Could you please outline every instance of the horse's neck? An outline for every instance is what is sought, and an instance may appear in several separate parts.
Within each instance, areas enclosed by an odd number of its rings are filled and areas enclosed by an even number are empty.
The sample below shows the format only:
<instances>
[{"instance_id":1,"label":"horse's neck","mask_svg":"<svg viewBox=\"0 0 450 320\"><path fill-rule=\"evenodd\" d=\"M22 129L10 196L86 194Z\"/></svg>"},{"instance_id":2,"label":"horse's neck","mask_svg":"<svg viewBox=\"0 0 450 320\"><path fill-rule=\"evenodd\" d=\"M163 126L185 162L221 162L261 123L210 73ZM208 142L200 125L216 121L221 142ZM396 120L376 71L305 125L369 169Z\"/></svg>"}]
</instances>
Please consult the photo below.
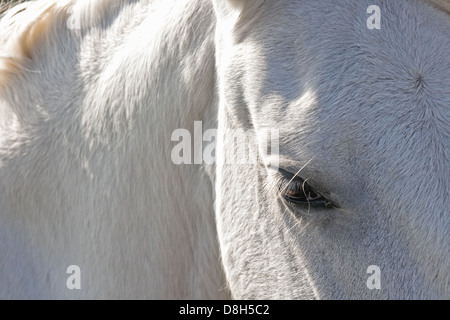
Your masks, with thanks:
<instances>
[{"instance_id":1,"label":"horse's neck","mask_svg":"<svg viewBox=\"0 0 450 320\"><path fill-rule=\"evenodd\" d=\"M163 27L158 37L158 47L150 40L149 45L154 45L152 55L153 63L157 68L151 67L147 76L154 81L150 82L148 98L152 100L149 114L153 125L142 124L150 129L144 136L152 137L153 152L148 153L159 158L153 163L156 180L163 185L156 189L156 197L163 197L165 203L153 213L160 216L162 229L158 230L156 238L165 237L163 243L167 241L167 246L163 247L161 266L167 276L163 281L167 283L171 281L175 286L169 289L172 296L174 290L188 290L183 296L192 297L227 298L226 285L220 263L216 231L214 209L214 166L192 164L179 166L174 165L171 158L171 151L175 144L171 139L171 135L176 128L187 128L194 140L194 121L202 121L204 130L216 127L217 114L214 43L215 23L213 11L208 1L183 1L176 1L166 17L161 19ZM153 23L151 18L148 27L144 25L145 35ZM156 72L157 76L149 76L152 72ZM145 50L140 56L145 59ZM177 257L172 256L177 250Z\"/></svg>"},{"instance_id":2,"label":"horse's neck","mask_svg":"<svg viewBox=\"0 0 450 320\"><path fill-rule=\"evenodd\" d=\"M140 292L142 297L195 298L225 298L225 282L219 262L214 213L213 168L195 164L178 166L172 162L171 151L175 143L170 140L174 129L184 128L193 133L194 121L203 121L204 129L216 126L214 36L214 16L209 1L190 1L178 0L170 7L162 0L164 9L157 8L159 2L149 2L149 14L132 29L122 34L123 41L114 33L127 28L114 23L121 20L123 25L143 14L139 5L129 12L119 14L107 30L80 38L77 52L49 49L47 56L43 55L37 66L46 69L38 74L29 74L23 85L24 92L17 103L37 116L25 127L34 129L26 133L39 132L31 144L18 148L28 148L9 157L18 156L14 161L4 162L0 175L4 183L0 184L0 221L15 221L21 217L16 227L19 231L1 240L12 242L20 241L20 234L28 234L35 240L28 250L38 257L34 263L20 272L46 273L42 281L53 282L52 274L64 272L67 265L77 263L87 274L84 281L90 289L79 293L91 297L131 297ZM60 296L71 295L57 279L49 286ZM8 253L25 266L29 258L25 251ZM78 75L67 80L83 79L68 85L58 77L65 73ZM82 57L76 67L68 62L75 57ZM73 48L73 39L59 48ZM27 111L17 121L27 122ZM35 279L34 287L47 287ZM0 296L12 294L0 289ZM10 274L8 270L0 270L0 274ZM19 82L16 90L22 90ZM33 98L37 91L41 96Z\"/></svg>"}]
</instances>

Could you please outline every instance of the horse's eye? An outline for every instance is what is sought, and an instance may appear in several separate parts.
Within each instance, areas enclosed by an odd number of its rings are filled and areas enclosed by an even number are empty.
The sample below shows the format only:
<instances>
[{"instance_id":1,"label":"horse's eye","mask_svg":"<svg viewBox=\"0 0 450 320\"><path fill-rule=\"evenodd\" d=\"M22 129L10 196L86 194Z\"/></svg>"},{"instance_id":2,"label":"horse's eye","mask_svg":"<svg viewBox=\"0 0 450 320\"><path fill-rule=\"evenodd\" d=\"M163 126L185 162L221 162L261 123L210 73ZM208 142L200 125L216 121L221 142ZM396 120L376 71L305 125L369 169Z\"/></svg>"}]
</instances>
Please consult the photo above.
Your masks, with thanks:
<instances>
[{"instance_id":1,"label":"horse's eye","mask_svg":"<svg viewBox=\"0 0 450 320\"><path fill-rule=\"evenodd\" d=\"M280 183L279 188L280 193L283 198L288 202L292 204L297 206L312 207L323 207L328 208L333 207L333 204L325 198L319 193L314 190L306 181L298 177L287 180L283 179L285 182Z\"/></svg>"}]
</instances>

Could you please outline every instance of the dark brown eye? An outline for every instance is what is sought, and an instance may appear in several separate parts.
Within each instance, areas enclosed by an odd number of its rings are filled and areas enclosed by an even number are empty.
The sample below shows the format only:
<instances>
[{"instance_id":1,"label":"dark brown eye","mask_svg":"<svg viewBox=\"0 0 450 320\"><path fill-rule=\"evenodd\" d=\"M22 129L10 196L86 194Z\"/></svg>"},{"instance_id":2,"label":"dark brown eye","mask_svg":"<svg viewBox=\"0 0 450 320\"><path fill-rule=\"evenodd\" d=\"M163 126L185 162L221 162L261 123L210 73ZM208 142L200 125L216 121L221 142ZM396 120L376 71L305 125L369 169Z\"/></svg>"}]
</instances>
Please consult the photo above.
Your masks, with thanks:
<instances>
[{"instance_id":1,"label":"dark brown eye","mask_svg":"<svg viewBox=\"0 0 450 320\"><path fill-rule=\"evenodd\" d=\"M319 193L314 190L306 181L298 177L288 179L284 178L282 182L280 183L279 188L280 193L284 200L285 200L291 204L298 206L311 207L327 207L325 208L333 207L332 203L326 199Z\"/></svg>"}]
</instances>

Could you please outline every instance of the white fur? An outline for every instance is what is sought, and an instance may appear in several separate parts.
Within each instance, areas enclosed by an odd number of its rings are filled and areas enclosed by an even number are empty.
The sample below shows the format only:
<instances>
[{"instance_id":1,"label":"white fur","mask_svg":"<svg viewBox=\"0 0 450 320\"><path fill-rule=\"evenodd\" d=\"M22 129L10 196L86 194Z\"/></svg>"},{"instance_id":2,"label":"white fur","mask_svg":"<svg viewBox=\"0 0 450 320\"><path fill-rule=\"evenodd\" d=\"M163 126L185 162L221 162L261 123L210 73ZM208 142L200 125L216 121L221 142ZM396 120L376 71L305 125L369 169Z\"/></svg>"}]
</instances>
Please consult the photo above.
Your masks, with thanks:
<instances>
[{"instance_id":1,"label":"white fur","mask_svg":"<svg viewBox=\"0 0 450 320\"><path fill-rule=\"evenodd\" d=\"M449 140L450 20L447 14L419 1L377 1L383 13L381 30L366 29L367 8L373 1L300 1L188 0L166 1L45 0L21 4L23 11L13 8L0 22L0 261L0 298L229 298L359 298L450 298ZM295 209L282 203L274 186L277 173L258 165L174 165L171 160L171 133L180 127L192 131L195 120L203 121L203 128L218 128L217 158L230 151L225 128L254 129L256 140L262 126L280 129L280 166L293 172L305 166L300 175L340 205L340 209L319 210ZM73 263L81 267L82 290L66 289L66 268ZM382 290L370 291L366 286L368 265L380 265ZM68 17L79 19L80 30L67 28ZM449 1L431 1L444 11Z\"/></svg>"},{"instance_id":2,"label":"white fur","mask_svg":"<svg viewBox=\"0 0 450 320\"><path fill-rule=\"evenodd\" d=\"M92 6L92 12L80 17L83 30L69 30L66 26L69 11L79 14L84 11L69 10L77 1L27 3L27 10L15 16L18 24L10 27L20 35L22 15L34 13L38 23L41 8L49 7L52 20L41 40L33 45L32 56L22 57L21 43L9 40L20 66L0 75L3 84L0 102L1 135L0 156L0 296L4 298L219 298L228 297L219 257L214 221L212 182L202 166L177 166L171 163L171 132L177 128L192 128L194 120L202 120L211 127L215 126L214 110L210 110L214 95L214 15L208 2L178 1L172 5L151 1L116 1L118 6L106 6L107 1L91 1L105 6ZM71 291L66 288L66 268L73 264L81 266L82 289ZM10 21L2 20L2 30ZM172 87L171 94L163 92Z\"/></svg>"}]
</instances>

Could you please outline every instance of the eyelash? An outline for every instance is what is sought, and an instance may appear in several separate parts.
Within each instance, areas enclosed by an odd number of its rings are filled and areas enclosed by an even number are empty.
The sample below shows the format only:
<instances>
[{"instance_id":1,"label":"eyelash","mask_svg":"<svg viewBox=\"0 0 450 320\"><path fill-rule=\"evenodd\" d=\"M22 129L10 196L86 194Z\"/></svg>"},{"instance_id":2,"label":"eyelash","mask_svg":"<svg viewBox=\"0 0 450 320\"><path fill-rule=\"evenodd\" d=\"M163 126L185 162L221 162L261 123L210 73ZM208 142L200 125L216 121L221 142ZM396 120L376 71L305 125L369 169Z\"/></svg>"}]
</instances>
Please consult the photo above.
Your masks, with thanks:
<instances>
[{"instance_id":1,"label":"eyelash","mask_svg":"<svg viewBox=\"0 0 450 320\"><path fill-rule=\"evenodd\" d=\"M292 206L299 207L306 207L327 208L331 208L335 206L328 200L318 192L308 185L307 182L299 177L294 177L296 178L289 177L290 173L285 172L280 174L278 178L277 185L279 195L282 200L286 202Z\"/></svg>"}]
</instances>

